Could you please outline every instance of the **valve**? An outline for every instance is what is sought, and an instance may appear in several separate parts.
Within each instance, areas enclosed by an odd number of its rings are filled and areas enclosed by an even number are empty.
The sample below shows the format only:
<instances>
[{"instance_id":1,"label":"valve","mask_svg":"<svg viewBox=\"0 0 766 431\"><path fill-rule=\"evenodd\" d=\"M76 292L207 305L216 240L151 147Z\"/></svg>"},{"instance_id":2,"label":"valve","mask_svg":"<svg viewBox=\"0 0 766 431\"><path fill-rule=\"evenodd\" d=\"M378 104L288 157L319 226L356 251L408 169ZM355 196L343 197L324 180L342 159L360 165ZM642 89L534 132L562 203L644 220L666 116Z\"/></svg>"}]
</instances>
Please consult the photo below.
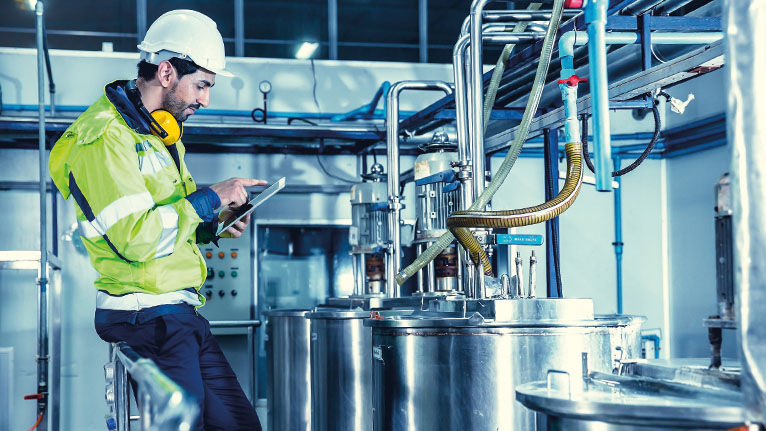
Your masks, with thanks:
<instances>
[{"instance_id":1,"label":"valve","mask_svg":"<svg viewBox=\"0 0 766 431\"><path fill-rule=\"evenodd\" d=\"M575 74L565 79L561 79L556 82L559 84L566 84L570 86L571 87L577 86L580 82L587 82L588 80L587 78L583 78L579 77Z\"/></svg>"},{"instance_id":2,"label":"valve","mask_svg":"<svg viewBox=\"0 0 766 431\"><path fill-rule=\"evenodd\" d=\"M584 0L565 0L563 6L566 9L578 9L583 7Z\"/></svg>"}]
</instances>

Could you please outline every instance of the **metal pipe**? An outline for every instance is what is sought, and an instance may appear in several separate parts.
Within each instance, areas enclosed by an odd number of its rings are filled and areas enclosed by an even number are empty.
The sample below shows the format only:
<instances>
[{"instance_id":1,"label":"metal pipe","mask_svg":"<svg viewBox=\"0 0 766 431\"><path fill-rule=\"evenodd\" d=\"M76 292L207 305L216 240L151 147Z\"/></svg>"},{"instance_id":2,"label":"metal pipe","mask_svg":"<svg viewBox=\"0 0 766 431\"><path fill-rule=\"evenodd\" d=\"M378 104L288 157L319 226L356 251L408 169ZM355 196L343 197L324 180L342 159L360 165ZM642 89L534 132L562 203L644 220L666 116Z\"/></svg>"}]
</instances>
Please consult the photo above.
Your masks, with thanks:
<instances>
[{"instance_id":1,"label":"metal pipe","mask_svg":"<svg viewBox=\"0 0 766 431\"><path fill-rule=\"evenodd\" d=\"M388 263L386 267L386 295L390 297L400 297L400 289L395 280L401 266L400 241L400 233L399 226L401 207L399 190L400 186L399 149L399 94L405 90L431 90L442 91L448 95L452 94L453 90L448 83L441 81L401 81L392 85L387 96L386 124L387 130L387 153L388 173L387 177L389 210L388 215L389 237Z\"/></svg>"},{"instance_id":2,"label":"metal pipe","mask_svg":"<svg viewBox=\"0 0 766 431\"><path fill-rule=\"evenodd\" d=\"M609 164L611 157L609 102L608 98L605 30L609 0L589 0L585 7L585 18L590 43L588 43L590 87L592 104L594 131L593 149L595 156L595 175L597 191L611 191L611 172Z\"/></svg>"},{"instance_id":3,"label":"metal pipe","mask_svg":"<svg viewBox=\"0 0 766 431\"><path fill-rule=\"evenodd\" d=\"M460 37L453 50L453 68L455 87L456 121L456 125L458 140L458 151L459 165L464 172L461 178L461 209L466 209L474 202L475 198L473 183L476 179L467 174L473 155L470 144L468 115L469 107L466 85L466 54L470 45L470 35L466 34ZM502 44L528 42L542 39L544 35L532 33L500 33L496 30L508 31L506 26L486 25L483 29L487 42L494 44Z\"/></svg>"},{"instance_id":4,"label":"metal pipe","mask_svg":"<svg viewBox=\"0 0 766 431\"><path fill-rule=\"evenodd\" d=\"M136 0L136 8L137 30L137 43L140 44L145 36L147 29L147 0Z\"/></svg>"},{"instance_id":5,"label":"metal pipe","mask_svg":"<svg viewBox=\"0 0 766 431\"><path fill-rule=\"evenodd\" d=\"M534 250L532 250L530 258L529 275L529 285L527 295L528 298L536 298L536 267L537 261Z\"/></svg>"},{"instance_id":6,"label":"metal pipe","mask_svg":"<svg viewBox=\"0 0 766 431\"><path fill-rule=\"evenodd\" d=\"M472 157L471 162L473 172L476 177L473 182L473 196L478 197L485 188L484 178L485 174L483 137L484 133L483 102L483 53L482 30L483 8L492 0L473 0L470 11L470 61L469 66L471 81L468 96L472 102L469 118L472 126L470 144ZM486 208L475 208L480 211Z\"/></svg>"},{"instance_id":7,"label":"metal pipe","mask_svg":"<svg viewBox=\"0 0 766 431\"><path fill-rule=\"evenodd\" d=\"M36 27L38 94L38 128L40 219L40 264L38 278L38 291L37 366L37 393L41 395L37 402L37 411L39 415L46 412L48 392L48 359L48 319L47 312L48 280L47 227L47 200L46 185L47 171L45 139L45 96L44 83L45 79L44 30L44 2L40 0L35 4ZM46 425L40 429L49 429Z\"/></svg>"},{"instance_id":8,"label":"metal pipe","mask_svg":"<svg viewBox=\"0 0 766 431\"><path fill-rule=\"evenodd\" d=\"M617 313L622 315L623 309L623 298L622 257L623 253L622 230L621 182L621 176L618 176L613 179L618 184L614 191L614 211L615 233L615 240L613 244L615 253L616 265L617 308ZM620 157L614 157L614 168L616 172L620 169L621 160Z\"/></svg>"},{"instance_id":9,"label":"metal pipe","mask_svg":"<svg viewBox=\"0 0 766 431\"><path fill-rule=\"evenodd\" d=\"M209 321L211 328L256 328L261 326L262 322L259 320L232 320L230 321Z\"/></svg>"},{"instance_id":10,"label":"metal pipe","mask_svg":"<svg viewBox=\"0 0 766 431\"><path fill-rule=\"evenodd\" d=\"M731 162L731 186L733 209L734 257L735 286L742 372L742 386L746 420L766 425L766 304L766 231L763 227L766 222L766 169L764 162L766 158L766 125L763 120L766 113L766 84L761 76L766 59L766 53L761 42L766 39L766 3L762 0L726 0L723 20L726 37L725 41L727 105L727 137L732 149Z\"/></svg>"}]
</instances>

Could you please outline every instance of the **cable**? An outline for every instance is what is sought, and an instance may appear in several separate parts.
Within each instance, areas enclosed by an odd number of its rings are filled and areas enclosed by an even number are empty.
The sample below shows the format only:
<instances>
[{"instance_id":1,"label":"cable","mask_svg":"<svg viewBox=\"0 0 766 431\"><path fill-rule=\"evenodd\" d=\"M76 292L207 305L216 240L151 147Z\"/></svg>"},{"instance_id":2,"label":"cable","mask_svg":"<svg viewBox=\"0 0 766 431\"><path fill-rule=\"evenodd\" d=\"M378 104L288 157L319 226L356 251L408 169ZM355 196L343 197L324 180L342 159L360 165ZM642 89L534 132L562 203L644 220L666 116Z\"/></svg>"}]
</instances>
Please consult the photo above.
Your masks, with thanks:
<instances>
[{"instance_id":1,"label":"cable","mask_svg":"<svg viewBox=\"0 0 766 431\"><path fill-rule=\"evenodd\" d=\"M28 430L30 431L34 431L38 426L41 422L44 415L44 412L38 416L37 420L33 426Z\"/></svg>"},{"instance_id":2,"label":"cable","mask_svg":"<svg viewBox=\"0 0 766 431\"><path fill-rule=\"evenodd\" d=\"M323 164L321 160L320 155L324 147L324 140L320 138L320 153L316 154L317 161L322 171L328 176L347 183L354 184L358 183L360 181L351 180L340 177L330 173Z\"/></svg>"},{"instance_id":3,"label":"cable","mask_svg":"<svg viewBox=\"0 0 766 431\"><path fill-rule=\"evenodd\" d=\"M659 110L657 107L659 101L654 99L651 107L653 114L655 125L654 132L652 138L642 153L635 161L625 168L612 172L611 176L616 177L621 176L630 172L637 168L648 156L651 152L659 139L661 128L661 120ZM581 115L582 133L582 142L583 156L590 171L595 173L595 168L589 155L587 125L587 116ZM671 97L665 92L661 90L658 95L668 99Z\"/></svg>"},{"instance_id":4,"label":"cable","mask_svg":"<svg viewBox=\"0 0 766 431\"><path fill-rule=\"evenodd\" d=\"M295 121L301 121L313 126L318 126L318 123L309 120L304 118L298 117L289 117L286 124L290 125Z\"/></svg>"},{"instance_id":5,"label":"cable","mask_svg":"<svg viewBox=\"0 0 766 431\"><path fill-rule=\"evenodd\" d=\"M323 112L322 111L317 98L316 93L317 85L317 81L314 62L314 61L313 57L310 61L313 80L313 87L312 92L314 104L315 104L319 113Z\"/></svg>"}]
</instances>

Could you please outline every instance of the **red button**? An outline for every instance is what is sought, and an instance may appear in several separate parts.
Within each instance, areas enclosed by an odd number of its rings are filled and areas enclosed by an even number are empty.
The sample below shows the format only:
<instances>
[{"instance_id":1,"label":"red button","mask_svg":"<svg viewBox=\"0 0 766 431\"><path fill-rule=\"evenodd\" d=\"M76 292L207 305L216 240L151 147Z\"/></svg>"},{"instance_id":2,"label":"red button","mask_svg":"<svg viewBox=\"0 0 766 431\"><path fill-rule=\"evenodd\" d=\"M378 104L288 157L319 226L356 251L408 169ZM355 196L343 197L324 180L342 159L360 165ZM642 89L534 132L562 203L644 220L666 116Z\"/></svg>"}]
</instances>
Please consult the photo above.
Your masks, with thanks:
<instances>
[{"instance_id":1,"label":"red button","mask_svg":"<svg viewBox=\"0 0 766 431\"><path fill-rule=\"evenodd\" d=\"M236 251L234 251L231 253L231 257L233 258L237 258L238 255Z\"/></svg>"},{"instance_id":2,"label":"red button","mask_svg":"<svg viewBox=\"0 0 766 431\"><path fill-rule=\"evenodd\" d=\"M210 259L210 257L211 259L213 255L212 252L208 251L206 254L206 258Z\"/></svg>"},{"instance_id":3,"label":"red button","mask_svg":"<svg viewBox=\"0 0 766 431\"><path fill-rule=\"evenodd\" d=\"M222 259L223 257L224 259L225 253L223 252L219 252L218 255L218 257Z\"/></svg>"}]
</instances>

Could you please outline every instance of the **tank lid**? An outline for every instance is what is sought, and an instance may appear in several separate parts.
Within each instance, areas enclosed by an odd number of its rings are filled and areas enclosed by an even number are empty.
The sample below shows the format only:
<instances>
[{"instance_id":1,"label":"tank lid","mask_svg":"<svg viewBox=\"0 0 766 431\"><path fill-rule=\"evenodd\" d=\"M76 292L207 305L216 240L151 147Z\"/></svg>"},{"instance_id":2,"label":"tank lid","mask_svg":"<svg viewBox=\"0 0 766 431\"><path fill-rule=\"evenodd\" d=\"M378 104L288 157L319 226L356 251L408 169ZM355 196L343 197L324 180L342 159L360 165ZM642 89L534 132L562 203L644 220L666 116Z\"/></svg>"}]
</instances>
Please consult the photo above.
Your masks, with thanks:
<instances>
[{"instance_id":1,"label":"tank lid","mask_svg":"<svg viewBox=\"0 0 766 431\"><path fill-rule=\"evenodd\" d=\"M588 320L594 318L594 307L592 299L586 298L531 298L511 299L467 300L463 297L447 297L432 302L429 308L438 313L463 313L463 315L477 313L481 314L484 319L499 321L539 320Z\"/></svg>"},{"instance_id":2,"label":"tank lid","mask_svg":"<svg viewBox=\"0 0 766 431\"><path fill-rule=\"evenodd\" d=\"M383 318L387 317L402 316L411 314L413 310L400 309L394 310L385 310L373 311L358 309L353 310L343 309L328 309L319 309L306 315L308 319L322 319L337 320L360 319L375 318L379 316Z\"/></svg>"},{"instance_id":3,"label":"tank lid","mask_svg":"<svg viewBox=\"0 0 766 431\"><path fill-rule=\"evenodd\" d=\"M617 424L659 427L697 427L726 429L744 424L743 399L740 391L703 387L641 376L622 376L600 373L591 373L584 378L549 370L547 381L523 384L516 388L516 399L528 408L558 417L572 418ZM576 378L584 383L580 385L568 380Z\"/></svg>"},{"instance_id":4,"label":"tank lid","mask_svg":"<svg viewBox=\"0 0 766 431\"><path fill-rule=\"evenodd\" d=\"M281 316L304 316L312 310L306 309L273 309L275 310L270 310L262 312L263 315L267 317L276 316L274 317Z\"/></svg>"}]
</instances>

